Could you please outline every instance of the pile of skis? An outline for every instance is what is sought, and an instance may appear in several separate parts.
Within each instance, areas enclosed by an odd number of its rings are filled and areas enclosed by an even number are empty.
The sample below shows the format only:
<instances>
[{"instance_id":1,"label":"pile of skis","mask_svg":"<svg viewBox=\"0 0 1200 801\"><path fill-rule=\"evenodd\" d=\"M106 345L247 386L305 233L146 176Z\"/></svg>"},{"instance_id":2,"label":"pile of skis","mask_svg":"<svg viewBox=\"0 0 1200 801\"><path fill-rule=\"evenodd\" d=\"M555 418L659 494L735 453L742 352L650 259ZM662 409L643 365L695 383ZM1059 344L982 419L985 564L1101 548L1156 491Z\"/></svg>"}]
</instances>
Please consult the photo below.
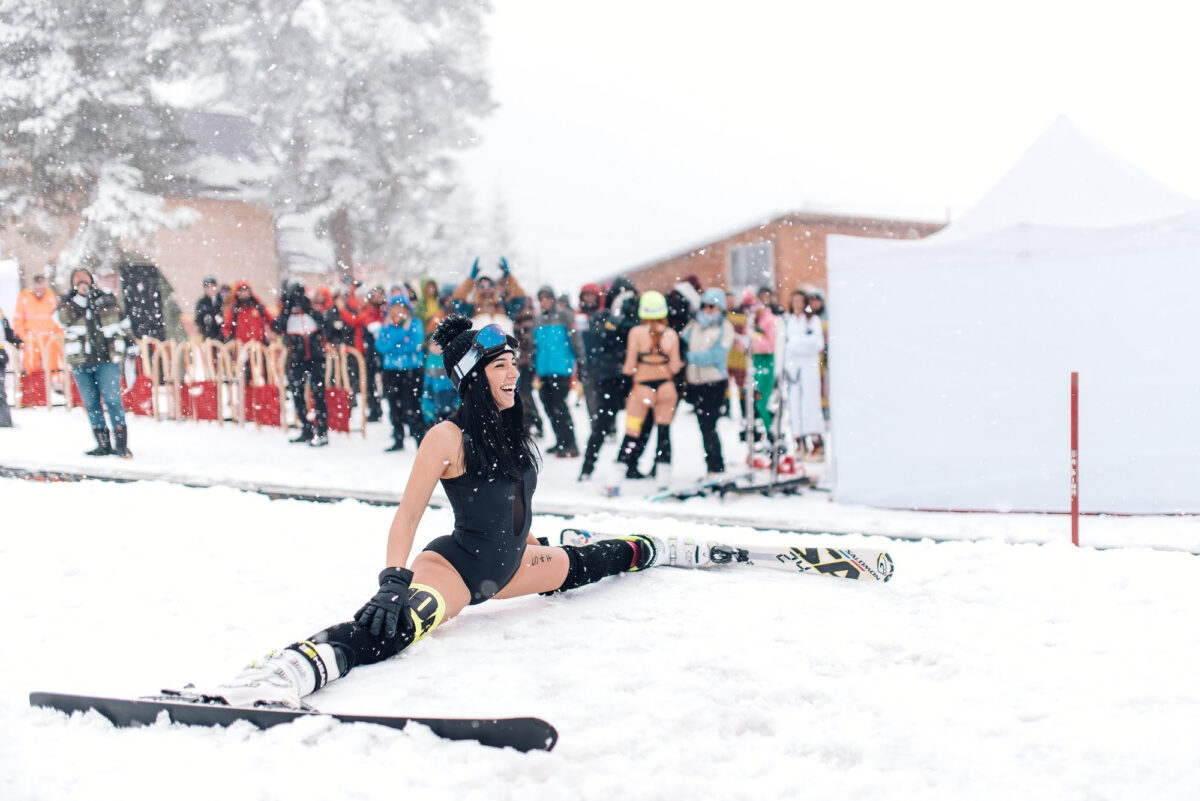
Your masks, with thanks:
<instances>
[{"instance_id":1,"label":"pile of skis","mask_svg":"<svg viewBox=\"0 0 1200 801\"><path fill-rule=\"evenodd\" d=\"M699 497L725 497L729 495L761 494L765 496L794 495L806 489L815 488L815 482L787 451L784 445L782 422L785 405L783 388L777 387L773 397L776 410L772 430L768 430L755 416L756 391L753 387L753 379L748 376L746 388L742 392L744 402L742 438L748 448L745 470L707 479L687 487L662 489L645 497L651 501L682 500Z\"/></svg>"},{"instance_id":2,"label":"pile of skis","mask_svg":"<svg viewBox=\"0 0 1200 801\"><path fill-rule=\"evenodd\" d=\"M773 479L757 471L749 470L705 480L684 488L668 488L648 494L647 499L652 501L673 500L683 500L699 497L725 497L729 495L759 494L767 496L782 495L794 495L813 485L812 479L805 475L777 476Z\"/></svg>"}]
</instances>

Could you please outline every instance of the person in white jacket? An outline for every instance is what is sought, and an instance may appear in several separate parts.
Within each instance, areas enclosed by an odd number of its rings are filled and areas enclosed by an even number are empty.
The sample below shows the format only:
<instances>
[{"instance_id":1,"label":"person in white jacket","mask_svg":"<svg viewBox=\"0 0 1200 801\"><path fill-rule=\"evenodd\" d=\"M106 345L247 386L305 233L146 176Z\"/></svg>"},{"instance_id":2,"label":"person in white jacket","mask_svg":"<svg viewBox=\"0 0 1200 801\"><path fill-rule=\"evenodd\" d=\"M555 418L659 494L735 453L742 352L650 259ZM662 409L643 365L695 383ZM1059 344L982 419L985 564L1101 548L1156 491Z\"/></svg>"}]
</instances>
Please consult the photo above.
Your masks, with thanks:
<instances>
[{"instance_id":1,"label":"person in white jacket","mask_svg":"<svg viewBox=\"0 0 1200 801\"><path fill-rule=\"evenodd\" d=\"M820 356L826 345L822 321L809 303L808 294L796 289L790 297L788 309L784 317L786 339L784 349L784 375L787 385L787 393L792 434L795 439L798 453L813 460L823 459L824 449L822 434L824 421L821 404Z\"/></svg>"}]
</instances>

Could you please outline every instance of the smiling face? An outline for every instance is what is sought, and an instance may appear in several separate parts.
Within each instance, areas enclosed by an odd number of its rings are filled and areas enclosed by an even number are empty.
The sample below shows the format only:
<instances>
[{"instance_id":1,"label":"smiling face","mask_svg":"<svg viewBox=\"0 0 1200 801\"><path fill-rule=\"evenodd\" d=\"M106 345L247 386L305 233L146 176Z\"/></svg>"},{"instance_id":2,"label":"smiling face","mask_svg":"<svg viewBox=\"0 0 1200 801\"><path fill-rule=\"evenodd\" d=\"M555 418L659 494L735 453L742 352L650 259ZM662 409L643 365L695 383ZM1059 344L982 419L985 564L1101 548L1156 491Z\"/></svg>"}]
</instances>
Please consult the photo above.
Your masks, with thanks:
<instances>
[{"instance_id":1,"label":"smiling face","mask_svg":"<svg viewBox=\"0 0 1200 801\"><path fill-rule=\"evenodd\" d=\"M487 364L484 371L492 397L501 412L514 407L516 400L517 382L519 378L519 371L516 365L515 356L511 353L503 353Z\"/></svg>"}]
</instances>

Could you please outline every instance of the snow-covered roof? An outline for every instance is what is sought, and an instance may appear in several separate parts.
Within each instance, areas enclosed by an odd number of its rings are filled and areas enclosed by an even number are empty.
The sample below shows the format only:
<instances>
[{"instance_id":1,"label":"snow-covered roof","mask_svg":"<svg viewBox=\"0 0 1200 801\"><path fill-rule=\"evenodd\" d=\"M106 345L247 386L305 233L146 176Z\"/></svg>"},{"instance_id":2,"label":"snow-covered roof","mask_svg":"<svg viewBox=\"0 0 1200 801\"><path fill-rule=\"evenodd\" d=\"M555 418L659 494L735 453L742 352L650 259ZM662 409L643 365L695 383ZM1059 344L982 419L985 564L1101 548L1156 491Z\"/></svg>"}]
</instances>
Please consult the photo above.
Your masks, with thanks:
<instances>
[{"instance_id":1,"label":"snow-covered roof","mask_svg":"<svg viewBox=\"0 0 1200 801\"><path fill-rule=\"evenodd\" d=\"M1015 165L965 214L942 231L929 238L929 242L959 239L1017 227L1081 228L1107 228L1158 220L1200 210L1200 204L1154 180L1083 133L1066 116L1060 116L1034 143Z\"/></svg>"}]
</instances>

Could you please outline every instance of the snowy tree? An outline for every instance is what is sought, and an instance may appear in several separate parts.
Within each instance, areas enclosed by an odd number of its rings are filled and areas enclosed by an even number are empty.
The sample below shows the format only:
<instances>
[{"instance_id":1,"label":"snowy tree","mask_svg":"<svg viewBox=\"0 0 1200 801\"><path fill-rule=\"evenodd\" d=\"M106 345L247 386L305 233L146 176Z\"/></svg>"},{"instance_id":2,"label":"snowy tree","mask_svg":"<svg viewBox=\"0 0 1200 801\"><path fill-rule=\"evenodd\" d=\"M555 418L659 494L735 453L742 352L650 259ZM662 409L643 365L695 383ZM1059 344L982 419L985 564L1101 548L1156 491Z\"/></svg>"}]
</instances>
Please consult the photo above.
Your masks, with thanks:
<instances>
[{"instance_id":1,"label":"snowy tree","mask_svg":"<svg viewBox=\"0 0 1200 801\"><path fill-rule=\"evenodd\" d=\"M405 278L429 273L448 282L458 280L469 271L472 261L484 251L486 240L482 224L480 224L475 198L466 184L459 184L430 216L431 230L429 236L421 240L414 239L408 256L403 261Z\"/></svg>"},{"instance_id":2,"label":"snowy tree","mask_svg":"<svg viewBox=\"0 0 1200 801\"><path fill-rule=\"evenodd\" d=\"M181 144L171 106L157 97L156 85L180 76L197 44L197 32L209 23L202 9L169 9L166 1L111 4L72 0L44 3L33 0L0 0L0 226L15 226L23 235L46 242L60 233L65 220L79 221L59 261L60 268L84 265L110 271L125 247L137 251L160 227L184 225L193 215L187 208L165 213L162 197L172 184L171 155Z\"/></svg>"},{"instance_id":3,"label":"snowy tree","mask_svg":"<svg viewBox=\"0 0 1200 801\"><path fill-rule=\"evenodd\" d=\"M457 177L451 153L476 141L475 123L494 107L483 68L487 48L482 19L488 4L479 0L252 0L229 7L231 26L240 33L226 41L229 97L250 113L280 161L281 173L273 188L278 213L319 213L321 233L333 238L339 270L349 274L357 260L387 261L407 272L428 263L446 229Z\"/></svg>"},{"instance_id":4,"label":"snowy tree","mask_svg":"<svg viewBox=\"0 0 1200 801\"><path fill-rule=\"evenodd\" d=\"M112 266L122 247L138 250L163 226L183 225L191 218L187 209L166 213L162 198L183 180L171 169L188 143L175 123L178 109L170 100L185 96L250 116L270 150L278 172L268 185L278 216L316 220L317 233L333 240L338 266L349 273L356 260L392 263L404 273L440 269L459 258L462 204L453 152L476 141L475 124L494 107L483 68L487 45L483 30L484 0L210 0L197 5L144 0L107 4L83 0L0 0L0 222L48 243L66 221L79 221L59 265Z\"/></svg>"},{"instance_id":5,"label":"snowy tree","mask_svg":"<svg viewBox=\"0 0 1200 801\"><path fill-rule=\"evenodd\" d=\"M506 198L501 191L497 189L492 205L487 236L487 250L491 251L506 258L511 262L521 262L521 257L517 250L512 229L511 215Z\"/></svg>"}]
</instances>

